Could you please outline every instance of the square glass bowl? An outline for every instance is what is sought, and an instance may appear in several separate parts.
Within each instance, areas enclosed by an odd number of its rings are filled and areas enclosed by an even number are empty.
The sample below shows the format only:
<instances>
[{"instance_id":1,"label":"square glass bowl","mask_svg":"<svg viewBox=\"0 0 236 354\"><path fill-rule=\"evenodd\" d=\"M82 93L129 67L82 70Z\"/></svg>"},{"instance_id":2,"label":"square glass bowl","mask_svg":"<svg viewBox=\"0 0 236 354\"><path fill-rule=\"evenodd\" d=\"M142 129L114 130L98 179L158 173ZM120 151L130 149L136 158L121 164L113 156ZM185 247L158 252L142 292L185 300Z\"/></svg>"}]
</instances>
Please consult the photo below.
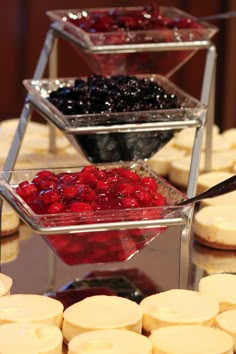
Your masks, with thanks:
<instances>
[{"instance_id":1,"label":"square glass bowl","mask_svg":"<svg viewBox=\"0 0 236 354\"><path fill-rule=\"evenodd\" d=\"M176 95L179 108L171 109L161 109L144 111L92 114L65 115L51 103L48 99L51 92L56 90L74 86L75 78L65 78L34 80L24 80L23 82L28 91L31 96L31 101L36 109L61 130L69 137L72 144L84 153L85 157L92 163L104 163L122 161L145 160L149 158L170 141L176 132L182 129L190 126L194 127L201 126L204 122L203 117L206 112L206 106L202 104L197 100L186 93L166 78L160 75L137 75L136 78L146 78L149 80L157 82L167 93Z\"/></svg>"},{"instance_id":2,"label":"square glass bowl","mask_svg":"<svg viewBox=\"0 0 236 354\"><path fill-rule=\"evenodd\" d=\"M2 171L0 175L0 194L16 211L24 222L30 226L35 232L41 235L58 257L68 265L114 262L124 261L128 260L141 250L169 226L174 225L187 225L190 221L190 213L192 206L176 206L177 202L186 198L183 194L167 182L162 178L157 176L145 163L128 163L95 165L101 169L116 168L118 167L127 168L142 177L153 177L158 185L158 190L166 199L168 205L160 207L146 207L131 209L128 208L120 210L102 210L81 212L50 214L36 214L16 192L16 188L19 183L26 180L31 181L40 169L6 171ZM83 166L70 168L59 168L49 169L53 173L69 172L78 172Z\"/></svg>"},{"instance_id":3,"label":"square glass bowl","mask_svg":"<svg viewBox=\"0 0 236 354\"><path fill-rule=\"evenodd\" d=\"M211 24L201 21L187 13L173 7L159 7L159 13L155 26L145 26L149 29L137 30L128 29L124 30L100 31L101 32L92 31L89 32L86 28L86 20L90 18L108 16L136 17L142 15L141 20L149 21L150 13L146 13L144 7L118 7L114 8L78 9L69 9L53 10L46 13L50 19L59 25L60 31L67 33L71 36L71 42L81 56L95 73L104 75L123 74L144 74L157 73L168 76L172 74L188 60L200 46L200 42L209 40L217 31L217 28ZM164 44L174 43L183 44L182 50L168 51L168 47L164 48L158 49L158 44ZM184 43L198 41L198 48L196 45L196 50L186 50ZM177 23L182 20L182 24L178 28L169 26L168 22L174 21ZM162 17L166 20L167 26L159 25L158 21ZM187 20L194 21L195 26L188 26ZM78 26L78 21L83 21L83 26ZM119 53L119 46L125 46ZM186 28L183 24L186 20Z\"/></svg>"}]
</instances>

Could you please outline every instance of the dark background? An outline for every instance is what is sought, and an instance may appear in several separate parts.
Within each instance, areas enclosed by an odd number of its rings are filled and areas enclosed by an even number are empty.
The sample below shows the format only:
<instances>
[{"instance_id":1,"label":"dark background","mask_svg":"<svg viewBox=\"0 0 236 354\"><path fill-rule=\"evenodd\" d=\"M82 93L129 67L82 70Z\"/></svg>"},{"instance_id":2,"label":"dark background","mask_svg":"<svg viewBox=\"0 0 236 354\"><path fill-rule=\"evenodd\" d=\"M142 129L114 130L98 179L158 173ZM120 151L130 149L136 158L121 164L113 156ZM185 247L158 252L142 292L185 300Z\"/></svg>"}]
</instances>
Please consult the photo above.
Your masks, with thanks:
<instances>
[{"instance_id":1,"label":"dark background","mask_svg":"<svg viewBox=\"0 0 236 354\"><path fill-rule=\"evenodd\" d=\"M88 1L80 0L10 0L3 3L0 15L0 46L1 50L0 61L1 78L0 83L0 120L8 118L19 117L26 93L22 84L22 80L32 78L45 37L51 23L45 13L49 9L59 9L140 5L146 3L146 1L121 0L117 1L107 0L92 0ZM213 41L216 46L218 55L217 64L216 97L215 104L216 111L215 120L222 130L236 126L236 30L236 18L231 20L214 22L219 28L219 32L214 36ZM200 96L204 63L206 52L201 50L181 69L174 75L173 80L189 93L197 98ZM171 1L163 1L159 0L157 4L167 6L175 6L195 16L199 17L232 10L236 11L236 0L189 1L185 0ZM76 54L71 45L60 39L59 44L59 76L76 76L89 74L90 70L86 65Z\"/></svg>"}]
</instances>

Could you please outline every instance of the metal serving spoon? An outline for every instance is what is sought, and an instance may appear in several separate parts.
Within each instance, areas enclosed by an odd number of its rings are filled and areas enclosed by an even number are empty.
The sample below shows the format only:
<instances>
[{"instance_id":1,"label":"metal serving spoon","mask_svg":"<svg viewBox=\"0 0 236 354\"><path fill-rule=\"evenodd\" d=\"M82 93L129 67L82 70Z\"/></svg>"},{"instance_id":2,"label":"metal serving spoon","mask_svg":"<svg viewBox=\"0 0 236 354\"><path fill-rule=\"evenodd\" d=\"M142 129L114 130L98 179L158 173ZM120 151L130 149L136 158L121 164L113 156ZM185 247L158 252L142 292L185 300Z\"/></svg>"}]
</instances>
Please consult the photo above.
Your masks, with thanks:
<instances>
[{"instance_id":1,"label":"metal serving spoon","mask_svg":"<svg viewBox=\"0 0 236 354\"><path fill-rule=\"evenodd\" d=\"M230 11L228 12L216 14L205 16L200 17L197 19L201 21L218 20L224 20L229 19L235 17L236 17L236 11Z\"/></svg>"},{"instance_id":2,"label":"metal serving spoon","mask_svg":"<svg viewBox=\"0 0 236 354\"><path fill-rule=\"evenodd\" d=\"M207 198L211 198L224 194L231 192L235 190L236 190L236 175L233 176L208 189L202 193L199 194L191 198L182 201L177 203L176 205L185 205L198 202L199 201Z\"/></svg>"}]
</instances>

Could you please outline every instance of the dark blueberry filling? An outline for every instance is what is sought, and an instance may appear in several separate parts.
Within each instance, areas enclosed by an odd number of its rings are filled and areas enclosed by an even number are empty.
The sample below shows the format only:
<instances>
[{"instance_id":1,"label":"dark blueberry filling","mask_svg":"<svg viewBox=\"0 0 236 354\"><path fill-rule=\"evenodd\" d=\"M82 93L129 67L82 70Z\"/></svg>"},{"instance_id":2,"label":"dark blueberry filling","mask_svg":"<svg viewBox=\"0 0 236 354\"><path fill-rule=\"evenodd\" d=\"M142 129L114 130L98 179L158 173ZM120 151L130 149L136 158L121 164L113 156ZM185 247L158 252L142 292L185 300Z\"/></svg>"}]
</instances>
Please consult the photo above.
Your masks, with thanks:
<instances>
[{"instance_id":1,"label":"dark blueberry filling","mask_svg":"<svg viewBox=\"0 0 236 354\"><path fill-rule=\"evenodd\" d=\"M156 82L148 78L138 78L134 76L118 75L107 77L99 75L90 75L86 80L76 79L73 86L59 88L55 91L51 92L48 98L50 102L54 105L65 115L82 115L119 113L147 111L179 108L178 100L176 95L168 92ZM106 162L127 161L150 158L158 149L164 145L173 137L174 131L167 130L165 131L116 133L95 134L75 135L76 139L88 158L92 162ZM108 115L103 125L115 123L110 120ZM128 122L123 114L123 119L115 122L120 124ZM138 122L146 122L145 118L141 114L138 118ZM99 124L89 121L88 124Z\"/></svg>"}]
</instances>

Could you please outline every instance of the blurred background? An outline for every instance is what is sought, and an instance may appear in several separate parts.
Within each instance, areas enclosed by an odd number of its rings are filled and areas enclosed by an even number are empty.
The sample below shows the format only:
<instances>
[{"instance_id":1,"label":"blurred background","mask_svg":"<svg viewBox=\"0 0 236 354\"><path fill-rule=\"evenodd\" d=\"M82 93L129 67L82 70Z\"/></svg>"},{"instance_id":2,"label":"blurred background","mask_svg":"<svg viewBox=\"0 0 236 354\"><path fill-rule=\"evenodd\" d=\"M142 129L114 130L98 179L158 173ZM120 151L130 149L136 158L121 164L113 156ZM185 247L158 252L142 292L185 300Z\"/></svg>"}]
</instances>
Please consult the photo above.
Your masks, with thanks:
<instances>
[{"instance_id":1,"label":"blurred background","mask_svg":"<svg viewBox=\"0 0 236 354\"><path fill-rule=\"evenodd\" d=\"M0 61L1 78L0 83L0 120L19 117L26 94L26 91L22 84L23 80L32 78L46 34L51 23L45 13L47 10L58 9L102 7L123 6L138 6L144 4L148 1L134 0L119 0L119 2L110 0L92 0L88 1L82 0L11 0L3 5L0 15L1 30L0 41L1 54ZM220 29L212 40L216 47L218 56L217 63L215 114L215 122L223 130L236 126L236 40L235 36L236 30L236 18L211 22ZM206 51L200 50L170 79L175 82L183 89L198 99L200 98ZM192 1L187 0L165 1L157 0L156 4L164 6L174 6L197 17L205 16L228 11L236 11L236 0ZM59 77L88 75L91 71L84 61L78 57L72 46L64 40L59 39ZM47 70L43 76L47 77Z\"/></svg>"}]
</instances>

